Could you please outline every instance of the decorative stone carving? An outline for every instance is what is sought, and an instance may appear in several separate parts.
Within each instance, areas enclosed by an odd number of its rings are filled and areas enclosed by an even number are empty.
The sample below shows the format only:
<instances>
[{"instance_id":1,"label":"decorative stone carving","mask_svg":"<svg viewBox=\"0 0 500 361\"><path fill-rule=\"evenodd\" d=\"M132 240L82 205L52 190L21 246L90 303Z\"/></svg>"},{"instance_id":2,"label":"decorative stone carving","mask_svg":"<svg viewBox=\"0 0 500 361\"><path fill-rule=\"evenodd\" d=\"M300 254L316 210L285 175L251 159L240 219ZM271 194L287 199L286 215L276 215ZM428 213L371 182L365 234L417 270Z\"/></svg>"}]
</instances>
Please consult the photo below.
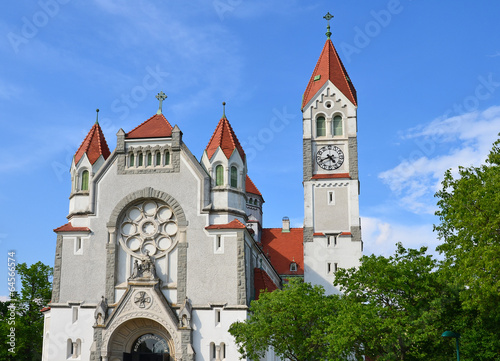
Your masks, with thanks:
<instances>
[{"instance_id":1,"label":"decorative stone carving","mask_svg":"<svg viewBox=\"0 0 500 361\"><path fill-rule=\"evenodd\" d=\"M150 286L146 286L147 282L139 282L139 284L131 285L116 307L103 329L102 338L101 355L103 358L112 356L114 352L122 352L127 342L136 340L139 335L149 332L160 333L167 341L170 349L173 353L170 357L174 360L189 360L183 353L190 345L191 339L183 339L178 326L179 321L176 313L168 304L159 290L154 286L159 280L155 281L149 281ZM123 325L123 332L115 332Z\"/></svg>"},{"instance_id":2,"label":"decorative stone carving","mask_svg":"<svg viewBox=\"0 0 500 361\"><path fill-rule=\"evenodd\" d=\"M156 279L156 272L155 261L154 257L150 256L148 250L146 250L145 255L141 257L141 261L140 265L138 261L139 260L135 259L132 274L130 278L131 280L140 278L143 279Z\"/></svg>"},{"instance_id":3,"label":"decorative stone carving","mask_svg":"<svg viewBox=\"0 0 500 361\"><path fill-rule=\"evenodd\" d=\"M139 308L147 308L151 307L152 299L146 291L138 291L134 296L134 301L135 305Z\"/></svg>"},{"instance_id":4,"label":"decorative stone carving","mask_svg":"<svg viewBox=\"0 0 500 361\"><path fill-rule=\"evenodd\" d=\"M96 308L96 310L94 314L95 320L96 320L95 325L98 326L104 325L105 321L106 321L108 305L107 304L107 300L102 296L101 300L98 304Z\"/></svg>"},{"instance_id":5,"label":"decorative stone carving","mask_svg":"<svg viewBox=\"0 0 500 361\"><path fill-rule=\"evenodd\" d=\"M191 324L190 326L192 308L191 304L188 298L186 297L179 313L179 328L182 328L191 329Z\"/></svg>"}]
</instances>

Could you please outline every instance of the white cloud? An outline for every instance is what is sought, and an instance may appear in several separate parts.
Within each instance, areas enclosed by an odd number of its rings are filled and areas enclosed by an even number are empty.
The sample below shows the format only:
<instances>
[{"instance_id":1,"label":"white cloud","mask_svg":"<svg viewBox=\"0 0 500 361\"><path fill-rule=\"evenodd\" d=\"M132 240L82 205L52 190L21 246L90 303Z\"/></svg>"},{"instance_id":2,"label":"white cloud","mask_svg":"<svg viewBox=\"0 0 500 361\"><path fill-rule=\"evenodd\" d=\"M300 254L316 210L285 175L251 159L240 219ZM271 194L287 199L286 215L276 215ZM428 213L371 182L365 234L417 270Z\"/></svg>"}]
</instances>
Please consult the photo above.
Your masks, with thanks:
<instances>
[{"instance_id":1,"label":"white cloud","mask_svg":"<svg viewBox=\"0 0 500 361\"><path fill-rule=\"evenodd\" d=\"M489 108L482 112L473 112L458 116L442 119L437 119L422 127L410 129L407 135L403 137L407 141L412 140L417 148L412 151L407 159L403 160L395 167L379 174L379 178L387 185L399 200L402 207L417 214L433 214L435 210L435 202L433 195L439 189L445 170L452 169L455 173L460 165L467 167L473 165L478 166L484 162L500 129L500 105Z\"/></svg>"},{"instance_id":2,"label":"white cloud","mask_svg":"<svg viewBox=\"0 0 500 361\"><path fill-rule=\"evenodd\" d=\"M433 224L428 224L414 225L400 224L396 222L390 222L378 218L366 217L362 217L362 238L364 241L364 254L368 255L372 254L381 255L386 257L394 254L396 247L396 243L401 242L405 248L414 248L418 249L423 246L428 247L428 253L436 254L435 249L439 242L433 231Z\"/></svg>"},{"instance_id":3,"label":"white cloud","mask_svg":"<svg viewBox=\"0 0 500 361\"><path fill-rule=\"evenodd\" d=\"M10 300L11 299L7 296L0 296L0 302L5 302Z\"/></svg>"}]
</instances>

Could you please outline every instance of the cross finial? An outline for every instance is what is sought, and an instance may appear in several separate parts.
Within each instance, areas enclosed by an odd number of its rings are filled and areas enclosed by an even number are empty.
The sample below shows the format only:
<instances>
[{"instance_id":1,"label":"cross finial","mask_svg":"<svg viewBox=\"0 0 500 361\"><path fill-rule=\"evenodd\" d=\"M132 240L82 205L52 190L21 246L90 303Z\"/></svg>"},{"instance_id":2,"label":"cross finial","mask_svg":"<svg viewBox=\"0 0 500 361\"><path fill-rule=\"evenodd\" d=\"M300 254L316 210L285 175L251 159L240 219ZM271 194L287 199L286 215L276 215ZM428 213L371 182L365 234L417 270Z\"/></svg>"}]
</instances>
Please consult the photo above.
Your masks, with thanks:
<instances>
[{"instance_id":1,"label":"cross finial","mask_svg":"<svg viewBox=\"0 0 500 361\"><path fill-rule=\"evenodd\" d=\"M226 118L225 112L225 108L226 102L224 102L222 103L223 107L223 118Z\"/></svg>"},{"instance_id":2,"label":"cross finial","mask_svg":"<svg viewBox=\"0 0 500 361\"><path fill-rule=\"evenodd\" d=\"M99 109L96 109L96 124L98 124L98 117Z\"/></svg>"},{"instance_id":3,"label":"cross finial","mask_svg":"<svg viewBox=\"0 0 500 361\"><path fill-rule=\"evenodd\" d=\"M323 18L327 20L327 30L326 35L329 40L332 34L330 30L330 25L329 21L335 16L332 15L328 12Z\"/></svg>"},{"instance_id":4,"label":"cross finial","mask_svg":"<svg viewBox=\"0 0 500 361\"><path fill-rule=\"evenodd\" d=\"M164 91L159 91L161 92L157 94L156 97L159 101L159 108L157 112L157 114L162 114L162 102L168 97L162 92Z\"/></svg>"}]
</instances>

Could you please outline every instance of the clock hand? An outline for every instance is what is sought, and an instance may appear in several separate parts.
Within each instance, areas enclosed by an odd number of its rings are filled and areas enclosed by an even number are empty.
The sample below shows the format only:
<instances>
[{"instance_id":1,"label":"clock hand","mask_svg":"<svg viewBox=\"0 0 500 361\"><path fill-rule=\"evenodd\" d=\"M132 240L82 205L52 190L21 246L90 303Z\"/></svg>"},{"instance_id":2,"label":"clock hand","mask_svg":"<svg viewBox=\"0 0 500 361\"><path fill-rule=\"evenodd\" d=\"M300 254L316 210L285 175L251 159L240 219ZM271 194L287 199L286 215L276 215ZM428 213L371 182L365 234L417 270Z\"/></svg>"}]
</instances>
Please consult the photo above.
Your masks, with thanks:
<instances>
[{"instance_id":1,"label":"clock hand","mask_svg":"<svg viewBox=\"0 0 500 361\"><path fill-rule=\"evenodd\" d=\"M329 158L334 164L336 161L333 155L327 155L328 160Z\"/></svg>"}]
</instances>

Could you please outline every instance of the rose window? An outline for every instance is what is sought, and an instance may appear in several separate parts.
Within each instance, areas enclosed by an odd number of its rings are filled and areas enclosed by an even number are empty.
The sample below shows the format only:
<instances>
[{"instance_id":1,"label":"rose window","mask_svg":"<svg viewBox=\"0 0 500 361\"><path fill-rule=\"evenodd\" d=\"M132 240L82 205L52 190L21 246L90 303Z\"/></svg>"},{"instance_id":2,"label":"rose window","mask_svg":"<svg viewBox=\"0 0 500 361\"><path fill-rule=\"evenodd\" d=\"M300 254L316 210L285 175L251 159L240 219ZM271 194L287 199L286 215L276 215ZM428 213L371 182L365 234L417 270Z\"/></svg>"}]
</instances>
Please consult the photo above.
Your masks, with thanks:
<instances>
[{"instance_id":1,"label":"rose window","mask_svg":"<svg viewBox=\"0 0 500 361\"><path fill-rule=\"evenodd\" d=\"M148 200L137 204L127 209L123 217L120 227L120 242L123 248L129 253L133 255L145 255L147 250L150 255L153 255L157 258L162 256L172 249L176 242L178 227L176 218L171 208L163 202Z\"/></svg>"}]
</instances>

